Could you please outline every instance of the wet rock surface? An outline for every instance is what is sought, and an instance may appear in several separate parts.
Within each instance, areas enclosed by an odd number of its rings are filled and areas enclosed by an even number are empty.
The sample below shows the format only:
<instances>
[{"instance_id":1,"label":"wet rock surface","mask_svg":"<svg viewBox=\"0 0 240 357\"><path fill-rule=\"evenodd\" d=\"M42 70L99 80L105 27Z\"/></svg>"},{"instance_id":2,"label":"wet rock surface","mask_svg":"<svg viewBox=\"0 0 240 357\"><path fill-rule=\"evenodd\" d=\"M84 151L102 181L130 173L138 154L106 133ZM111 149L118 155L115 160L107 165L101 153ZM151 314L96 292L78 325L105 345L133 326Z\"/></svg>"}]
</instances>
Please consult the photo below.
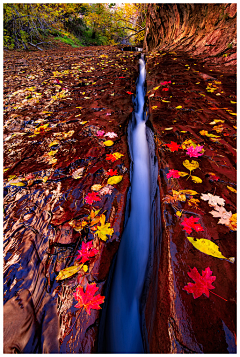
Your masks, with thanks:
<instances>
[{"instance_id":1,"label":"wet rock surface","mask_svg":"<svg viewBox=\"0 0 240 357\"><path fill-rule=\"evenodd\" d=\"M144 312L150 353L234 353L236 349L236 264L225 259L221 259L205 253L194 247L187 237L193 237L193 243L202 238L216 244L223 256L227 258L236 256L236 224L231 225L236 218L236 86L235 68L222 66L220 70L208 65L202 57L188 55L180 51L170 52L155 50L147 54L147 98L149 109L149 119L153 127L159 170L158 179L160 191L160 209L162 220L162 230L154 234L155 248L151 262L153 273L149 279L149 287L145 297L146 301ZM189 283L195 283L188 274L195 267L201 275L208 266L216 278L213 284L215 290L209 290L209 298L205 294L198 296L184 290ZM199 225L195 229L186 225L190 217ZM186 159L193 165L189 171ZM199 147L199 154L194 155L194 150ZM208 201L213 195L218 201ZM224 214L228 215L227 220L222 219Z\"/></svg>"},{"instance_id":2,"label":"wet rock surface","mask_svg":"<svg viewBox=\"0 0 240 357\"><path fill-rule=\"evenodd\" d=\"M78 309L73 294L79 284L84 288L96 282L99 294L103 295L103 290L113 257L118 248L123 228L127 190L129 186L129 159L126 135L127 125L133 109L132 95L135 91L135 83L138 73L137 52L124 53L116 47L98 47L75 49L62 45L57 50L27 53L15 52L7 52L4 57L4 197L4 303L12 310L17 292L29 292L31 296L31 303L26 302L25 314L31 314L32 308L36 316L36 323L31 325L33 330L30 338L39 339L32 344L38 346L37 352L50 351L64 353L96 352L99 318L99 310L91 310L90 316L84 308ZM64 268L79 265L78 251L88 242L92 242L97 253L84 264L88 266L87 272L82 270L63 280L55 280L59 273ZM113 231L111 235L105 235L104 241L96 232L101 214ZM109 177L122 176L121 182L108 184ZM24 328L18 320L17 327L21 332ZM54 331L51 339L49 339L49 329ZM19 351L31 351L20 346ZM14 316L13 310L8 312L8 316ZM46 311L52 312L49 317ZM56 316L60 326L56 322Z\"/></svg>"}]
</instances>

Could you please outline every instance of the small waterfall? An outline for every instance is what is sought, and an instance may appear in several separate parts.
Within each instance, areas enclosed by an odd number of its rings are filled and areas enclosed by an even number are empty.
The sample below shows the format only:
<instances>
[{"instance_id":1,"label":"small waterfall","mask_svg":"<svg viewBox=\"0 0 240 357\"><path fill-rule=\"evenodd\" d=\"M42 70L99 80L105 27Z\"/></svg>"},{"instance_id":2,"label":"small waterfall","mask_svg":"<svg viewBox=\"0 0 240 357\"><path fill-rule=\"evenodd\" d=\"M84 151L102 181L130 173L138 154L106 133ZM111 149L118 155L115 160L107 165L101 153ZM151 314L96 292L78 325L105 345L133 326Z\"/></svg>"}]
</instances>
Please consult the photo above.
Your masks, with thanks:
<instances>
[{"instance_id":1,"label":"small waterfall","mask_svg":"<svg viewBox=\"0 0 240 357\"><path fill-rule=\"evenodd\" d=\"M140 323L140 312L139 308L140 300L143 288L149 252L150 230L150 175L149 152L148 144L146 136L146 126L144 118L144 86L146 73L144 57L142 53L139 62L140 71L137 83L137 93L136 98L133 128L130 140L131 144L130 151L132 156L133 168L131 182L130 214L124 230L118 252L110 290L105 330L106 338L106 352L113 353L144 353Z\"/></svg>"}]
</instances>

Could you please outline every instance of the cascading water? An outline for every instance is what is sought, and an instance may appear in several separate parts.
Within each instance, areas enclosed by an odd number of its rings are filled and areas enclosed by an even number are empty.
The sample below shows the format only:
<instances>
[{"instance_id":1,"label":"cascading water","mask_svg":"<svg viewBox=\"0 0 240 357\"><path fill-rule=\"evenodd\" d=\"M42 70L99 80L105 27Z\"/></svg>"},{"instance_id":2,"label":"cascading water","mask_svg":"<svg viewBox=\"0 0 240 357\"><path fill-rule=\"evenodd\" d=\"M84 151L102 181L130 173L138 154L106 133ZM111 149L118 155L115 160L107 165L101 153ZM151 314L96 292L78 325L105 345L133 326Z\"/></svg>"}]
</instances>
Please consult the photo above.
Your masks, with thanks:
<instances>
[{"instance_id":1,"label":"cascading water","mask_svg":"<svg viewBox=\"0 0 240 357\"><path fill-rule=\"evenodd\" d=\"M106 352L113 353L144 353L140 323L140 312L139 307L144 281L149 252L150 230L150 175L149 152L148 144L146 136L146 125L144 119L144 85L146 73L144 57L142 54L139 62L140 72L137 84L136 109L134 114L135 118L135 124L132 131L131 144L130 150L132 154L133 168L131 186L130 215L124 230L118 252L110 290L107 313L105 331L107 337L106 346Z\"/></svg>"}]
</instances>

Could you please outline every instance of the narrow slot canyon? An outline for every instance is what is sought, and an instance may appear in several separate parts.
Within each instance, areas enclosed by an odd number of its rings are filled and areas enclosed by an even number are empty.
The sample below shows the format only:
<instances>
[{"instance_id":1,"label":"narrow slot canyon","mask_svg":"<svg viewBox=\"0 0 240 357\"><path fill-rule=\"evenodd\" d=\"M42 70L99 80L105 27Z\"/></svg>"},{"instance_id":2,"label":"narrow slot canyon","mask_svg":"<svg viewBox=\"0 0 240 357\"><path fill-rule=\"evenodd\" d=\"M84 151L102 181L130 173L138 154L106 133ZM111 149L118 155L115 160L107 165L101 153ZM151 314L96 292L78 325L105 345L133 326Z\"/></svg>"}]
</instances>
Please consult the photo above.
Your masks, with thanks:
<instances>
[{"instance_id":1,"label":"narrow slot canyon","mask_svg":"<svg viewBox=\"0 0 240 357\"><path fill-rule=\"evenodd\" d=\"M59 5L65 17L63 39L51 37L54 45L31 42L31 49L6 47L10 40L4 39L4 74L3 85L4 107L3 138L4 163L3 168L4 213L3 228L3 341L4 353L108 353L165 353L236 353L236 323L237 207L236 162L237 158L236 33L237 7L235 3L217 4L152 4L126 4L126 12L132 7L138 15L134 34L113 31L112 38L107 40L104 26L116 20L115 15L125 11L125 5L105 4L85 4ZM23 15L34 10L41 18L38 6L26 7L15 4L4 8L4 30L15 21L14 8ZM74 32L84 44L71 46ZM91 30L92 17L100 23ZM76 18L71 6L81 15ZM72 29L68 39L66 27Z\"/></svg>"}]
</instances>

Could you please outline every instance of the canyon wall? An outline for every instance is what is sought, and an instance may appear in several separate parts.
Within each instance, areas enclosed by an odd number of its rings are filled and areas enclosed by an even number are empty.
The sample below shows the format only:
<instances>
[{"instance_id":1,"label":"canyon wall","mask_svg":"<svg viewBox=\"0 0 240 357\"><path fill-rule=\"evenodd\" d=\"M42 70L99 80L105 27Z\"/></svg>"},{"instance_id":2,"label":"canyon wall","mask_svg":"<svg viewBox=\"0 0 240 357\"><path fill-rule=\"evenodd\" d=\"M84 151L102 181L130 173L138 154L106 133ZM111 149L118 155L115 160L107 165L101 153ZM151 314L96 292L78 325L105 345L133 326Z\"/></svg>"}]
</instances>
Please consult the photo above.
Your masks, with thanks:
<instances>
[{"instance_id":1,"label":"canyon wall","mask_svg":"<svg viewBox=\"0 0 240 357\"><path fill-rule=\"evenodd\" d=\"M148 8L146 26L146 32L144 42L144 50L147 51L155 49L162 50L179 50L191 53L191 55L200 55L206 59L216 63L224 62L226 65L236 64L236 51L227 51L236 49L236 35L237 31L236 24L237 3L217 4L185 4L179 3L177 4L149 4Z\"/></svg>"}]
</instances>

